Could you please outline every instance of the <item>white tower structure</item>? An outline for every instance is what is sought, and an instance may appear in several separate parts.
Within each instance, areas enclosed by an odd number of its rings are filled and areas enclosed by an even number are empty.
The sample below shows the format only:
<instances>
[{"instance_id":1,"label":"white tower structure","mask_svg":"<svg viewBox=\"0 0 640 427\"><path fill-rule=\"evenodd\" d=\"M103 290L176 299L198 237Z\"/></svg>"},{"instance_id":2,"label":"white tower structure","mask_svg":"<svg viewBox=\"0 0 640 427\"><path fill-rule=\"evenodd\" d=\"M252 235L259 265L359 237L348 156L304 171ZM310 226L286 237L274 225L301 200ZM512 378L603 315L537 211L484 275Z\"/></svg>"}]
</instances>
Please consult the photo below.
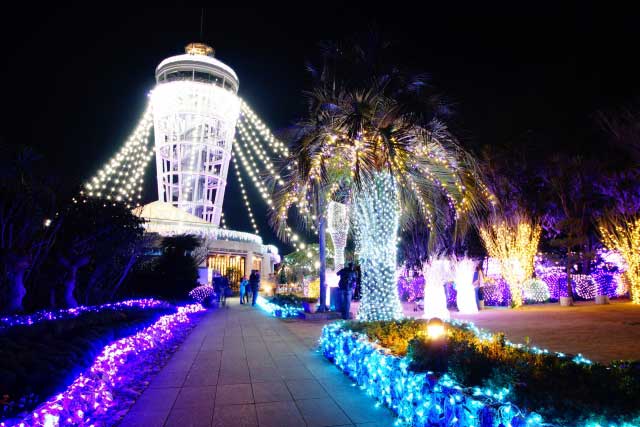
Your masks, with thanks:
<instances>
[{"instance_id":1,"label":"white tower structure","mask_svg":"<svg viewBox=\"0 0 640 427\"><path fill-rule=\"evenodd\" d=\"M187 45L185 54L170 57L162 61L156 69L157 85L152 94L158 191L159 199L215 225L219 226L236 123L240 112L240 101L237 95L239 81L233 69L215 58L213 49L205 44L192 43Z\"/></svg>"}]
</instances>

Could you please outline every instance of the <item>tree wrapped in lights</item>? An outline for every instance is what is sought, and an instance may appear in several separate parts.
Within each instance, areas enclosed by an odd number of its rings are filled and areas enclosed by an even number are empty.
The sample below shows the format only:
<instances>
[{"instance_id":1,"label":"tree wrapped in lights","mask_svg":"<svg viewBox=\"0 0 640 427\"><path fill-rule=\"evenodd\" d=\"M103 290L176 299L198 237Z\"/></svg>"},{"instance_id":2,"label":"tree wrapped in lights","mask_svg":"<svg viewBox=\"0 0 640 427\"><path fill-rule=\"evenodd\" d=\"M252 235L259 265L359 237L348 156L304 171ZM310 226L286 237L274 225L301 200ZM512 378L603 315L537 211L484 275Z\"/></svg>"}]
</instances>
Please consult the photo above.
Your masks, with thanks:
<instances>
[{"instance_id":1,"label":"tree wrapped in lights","mask_svg":"<svg viewBox=\"0 0 640 427\"><path fill-rule=\"evenodd\" d=\"M602 242L608 249L618 251L624 259L627 265L627 269L625 274L630 284L630 291L631 299L634 304L640 304L640 217L630 217L626 215L610 213L600 218L597 223Z\"/></svg>"},{"instance_id":2,"label":"tree wrapped in lights","mask_svg":"<svg viewBox=\"0 0 640 427\"><path fill-rule=\"evenodd\" d=\"M424 311L423 318L427 319L436 318L446 320L450 318L450 314L447 308L447 300L444 287L446 282L450 280L452 275L451 268L451 261L447 258L439 257L434 258L423 264L423 273L425 280L424 303Z\"/></svg>"},{"instance_id":3,"label":"tree wrapped in lights","mask_svg":"<svg viewBox=\"0 0 640 427\"><path fill-rule=\"evenodd\" d=\"M468 258L462 258L455 261L453 266L454 276L454 280L456 287L456 301L459 312L463 314L470 314L477 313L478 308L475 296L475 291L473 287L473 279L475 268L475 262Z\"/></svg>"},{"instance_id":4,"label":"tree wrapped in lights","mask_svg":"<svg viewBox=\"0 0 640 427\"><path fill-rule=\"evenodd\" d=\"M327 226L327 232L330 234L333 247L334 261L334 267L335 271L339 271L343 267L345 262L344 255L344 251L346 246L349 229L349 223L350 219L349 210L349 205L332 201L328 203Z\"/></svg>"},{"instance_id":5,"label":"tree wrapped in lights","mask_svg":"<svg viewBox=\"0 0 640 427\"><path fill-rule=\"evenodd\" d=\"M362 286L366 293L359 307L358 318L369 320L389 320L401 316L395 276L398 228L403 221L415 216L425 217L433 235L474 212L480 203L492 197L480 183L474 160L459 146L442 121L445 107L422 75L404 73L382 61L386 44L375 38L360 44L328 50L321 70L310 67L316 79L313 91L309 92L309 118L297 124L291 138L294 147L281 173L284 184L274 195L274 214L271 220L280 234L284 234L289 209L295 207L309 222L317 220L319 237L323 239L327 200L331 200L338 191L348 192L354 207L354 233L362 265ZM323 274L321 269L321 294Z\"/></svg>"},{"instance_id":6,"label":"tree wrapped in lights","mask_svg":"<svg viewBox=\"0 0 640 427\"><path fill-rule=\"evenodd\" d=\"M358 320L397 319L403 317L403 311L395 283L397 233L400 209L395 179L389 173L378 173L372 179L365 182L360 190L356 195L354 207L354 225L357 237L356 241L362 274L362 294L361 307L358 311ZM391 282L395 286L387 286Z\"/></svg>"},{"instance_id":7,"label":"tree wrapped in lights","mask_svg":"<svg viewBox=\"0 0 640 427\"><path fill-rule=\"evenodd\" d=\"M508 284L511 292L512 305L519 308L523 303L523 283L532 276L534 265L534 260L541 234L541 227L525 214L520 213L508 218L495 215L489 219L487 223L479 227L480 236L489 255L499 260L500 264L501 275Z\"/></svg>"}]
</instances>

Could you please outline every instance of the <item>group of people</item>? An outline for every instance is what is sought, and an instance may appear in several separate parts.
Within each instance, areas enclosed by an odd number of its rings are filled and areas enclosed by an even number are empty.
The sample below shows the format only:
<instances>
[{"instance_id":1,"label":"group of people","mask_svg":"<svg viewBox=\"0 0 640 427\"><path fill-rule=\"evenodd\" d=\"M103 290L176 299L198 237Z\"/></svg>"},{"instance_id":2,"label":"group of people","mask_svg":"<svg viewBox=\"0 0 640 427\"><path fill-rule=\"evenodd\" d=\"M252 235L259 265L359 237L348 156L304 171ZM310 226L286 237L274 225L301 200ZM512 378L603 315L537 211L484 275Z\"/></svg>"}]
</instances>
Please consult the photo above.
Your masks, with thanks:
<instances>
[{"instance_id":1,"label":"group of people","mask_svg":"<svg viewBox=\"0 0 640 427\"><path fill-rule=\"evenodd\" d=\"M240 283L240 304L248 304L250 300L252 301L251 305L255 306L259 290L260 282L260 273L256 270L252 270L248 280L244 275Z\"/></svg>"},{"instance_id":2,"label":"group of people","mask_svg":"<svg viewBox=\"0 0 640 427\"><path fill-rule=\"evenodd\" d=\"M249 277L243 276L240 282L240 304L248 304L250 300L255 307L260 285L260 274L258 270L252 270ZM215 272L212 280L217 303L221 306L226 306L226 298L232 295L229 279Z\"/></svg>"}]
</instances>

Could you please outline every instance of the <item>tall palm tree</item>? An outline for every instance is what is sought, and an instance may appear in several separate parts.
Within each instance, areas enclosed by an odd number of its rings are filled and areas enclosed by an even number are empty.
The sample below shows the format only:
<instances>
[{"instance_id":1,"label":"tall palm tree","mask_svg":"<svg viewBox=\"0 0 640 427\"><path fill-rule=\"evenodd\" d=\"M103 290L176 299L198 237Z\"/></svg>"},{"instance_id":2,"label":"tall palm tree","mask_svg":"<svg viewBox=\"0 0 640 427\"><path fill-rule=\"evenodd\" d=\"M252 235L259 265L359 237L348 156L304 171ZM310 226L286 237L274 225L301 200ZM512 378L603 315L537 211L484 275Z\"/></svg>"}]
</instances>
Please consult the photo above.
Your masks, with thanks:
<instances>
[{"instance_id":1,"label":"tall palm tree","mask_svg":"<svg viewBox=\"0 0 640 427\"><path fill-rule=\"evenodd\" d=\"M304 219L317 221L322 250L323 227L326 202L339 189L349 188L353 202L353 216L355 240L363 274L363 295L357 318L364 320L387 320L403 316L395 281L397 230L402 219L425 216L433 235L455 222L460 226L468 215L476 211L482 199L483 185L477 185L479 175L472 157L463 150L449 132L441 117L447 110L440 97L428 84L425 76L409 74L385 63L383 54L387 45L374 37L348 46L329 45L323 67L312 91L307 94L309 105L308 118L298 124L291 157L282 174L285 184L273 195L276 207L272 221L280 233L284 234L289 208L297 206ZM321 294L324 277L320 270Z\"/></svg>"}]
</instances>

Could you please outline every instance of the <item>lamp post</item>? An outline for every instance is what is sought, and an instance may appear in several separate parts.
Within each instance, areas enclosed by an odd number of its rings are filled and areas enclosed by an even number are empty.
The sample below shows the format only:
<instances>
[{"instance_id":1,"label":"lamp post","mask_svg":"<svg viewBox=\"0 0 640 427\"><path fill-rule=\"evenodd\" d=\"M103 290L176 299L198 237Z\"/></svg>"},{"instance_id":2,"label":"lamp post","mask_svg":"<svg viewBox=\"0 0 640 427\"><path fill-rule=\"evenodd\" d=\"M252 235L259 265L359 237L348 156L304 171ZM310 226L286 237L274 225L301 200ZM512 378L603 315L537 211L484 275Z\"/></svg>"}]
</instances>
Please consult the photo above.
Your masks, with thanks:
<instances>
[{"instance_id":1,"label":"lamp post","mask_svg":"<svg viewBox=\"0 0 640 427\"><path fill-rule=\"evenodd\" d=\"M441 373L445 373L448 367L447 348L447 341L446 343L447 333L445 324L440 318L432 318L427 323L426 332L427 340L426 344L432 356L433 364L433 371Z\"/></svg>"}]
</instances>

